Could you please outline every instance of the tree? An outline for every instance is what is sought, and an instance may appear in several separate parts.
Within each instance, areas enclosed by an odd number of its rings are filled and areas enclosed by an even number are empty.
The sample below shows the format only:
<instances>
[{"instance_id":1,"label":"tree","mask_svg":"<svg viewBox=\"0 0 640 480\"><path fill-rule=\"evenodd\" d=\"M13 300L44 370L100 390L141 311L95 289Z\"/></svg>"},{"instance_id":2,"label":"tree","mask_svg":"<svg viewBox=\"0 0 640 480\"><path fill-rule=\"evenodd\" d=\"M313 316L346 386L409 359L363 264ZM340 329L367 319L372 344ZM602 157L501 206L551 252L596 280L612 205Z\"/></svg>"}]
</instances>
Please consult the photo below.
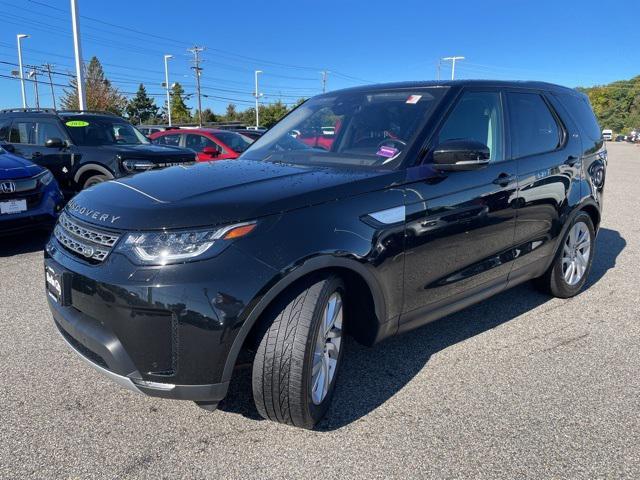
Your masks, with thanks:
<instances>
[{"instance_id":1,"label":"tree","mask_svg":"<svg viewBox=\"0 0 640 480\"><path fill-rule=\"evenodd\" d=\"M185 102L184 90L180 83L176 82L172 87L171 94L171 108L172 122L177 123L189 123L192 119L190 111Z\"/></svg>"},{"instance_id":2,"label":"tree","mask_svg":"<svg viewBox=\"0 0 640 480\"><path fill-rule=\"evenodd\" d=\"M260 126L270 128L278 122L281 118L287 114L289 110L285 104L280 100L279 100L274 103L266 105L261 105L259 111L260 122Z\"/></svg>"},{"instance_id":3,"label":"tree","mask_svg":"<svg viewBox=\"0 0 640 480\"><path fill-rule=\"evenodd\" d=\"M238 118L238 113L236 107L236 105L232 103L229 103L226 108L226 112L224 117L224 121L229 122L236 121Z\"/></svg>"},{"instance_id":4,"label":"tree","mask_svg":"<svg viewBox=\"0 0 640 480\"><path fill-rule=\"evenodd\" d=\"M615 131L613 132L625 134L640 127L640 75L628 80L617 81L606 85L596 86L588 88L578 88L578 90L587 94L595 114L602 128L609 128Z\"/></svg>"},{"instance_id":5,"label":"tree","mask_svg":"<svg viewBox=\"0 0 640 480\"><path fill-rule=\"evenodd\" d=\"M202 115L202 122L205 123L210 123L219 121L218 115L217 117L210 108L207 108L203 110ZM199 119L198 111L196 108L196 110L193 117L196 119Z\"/></svg>"},{"instance_id":6,"label":"tree","mask_svg":"<svg viewBox=\"0 0 640 480\"><path fill-rule=\"evenodd\" d=\"M126 98L120 93L118 89L112 86L110 81L106 77L102 66L98 59L94 55L91 59L86 69L85 76L86 110L100 110L107 111L122 115L127 103ZM79 110L79 103L77 89L77 81L74 77L70 82L69 87L65 89L61 104L64 109Z\"/></svg>"},{"instance_id":7,"label":"tree","mask_svg":"<svg viewBox=\"0 0 640 480\"><path fill-rule=\"evenodd\" d=\"M127 103L126 112L131 122L136 124L151 123L157 119L158 112L158 108L155 104L154 100L148 96L144 85L141 83L135 97L134 97Z\"/></svg>"}]
</instances>

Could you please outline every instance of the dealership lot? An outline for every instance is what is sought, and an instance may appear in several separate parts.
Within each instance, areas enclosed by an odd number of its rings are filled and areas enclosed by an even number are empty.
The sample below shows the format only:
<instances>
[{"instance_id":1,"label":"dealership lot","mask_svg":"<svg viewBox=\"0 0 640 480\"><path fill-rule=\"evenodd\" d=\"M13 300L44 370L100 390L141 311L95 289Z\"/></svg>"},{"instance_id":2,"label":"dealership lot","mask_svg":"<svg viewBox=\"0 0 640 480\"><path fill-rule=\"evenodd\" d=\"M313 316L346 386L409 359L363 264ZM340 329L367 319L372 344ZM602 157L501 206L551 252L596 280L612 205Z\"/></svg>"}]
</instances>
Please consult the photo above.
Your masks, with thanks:
<instances>
[{"instance_id":1,"label":"dealership lot","mask_svg":"<svg viewBox=\"0 0 640 480\"><path fill-rule=\"evenodd\" d=\"M299 478L306 474L361 478L404 477L567 478L640 478L640 266L640 148L629 144L611 144L604 214L593 270L585 291L571 300L551 299L524 285L416 331L367 349L350 342L333 408L316 432L308 432L260 420L252 404L248 368L241 368L222 409L210 414L189 403L147 398L121 389L87 367L63 343L52 324L43 291L42 247L47 237L30 235L0 242L0 478L169 478L179 476L217 478Z\"/></svg>"}]
</instances>

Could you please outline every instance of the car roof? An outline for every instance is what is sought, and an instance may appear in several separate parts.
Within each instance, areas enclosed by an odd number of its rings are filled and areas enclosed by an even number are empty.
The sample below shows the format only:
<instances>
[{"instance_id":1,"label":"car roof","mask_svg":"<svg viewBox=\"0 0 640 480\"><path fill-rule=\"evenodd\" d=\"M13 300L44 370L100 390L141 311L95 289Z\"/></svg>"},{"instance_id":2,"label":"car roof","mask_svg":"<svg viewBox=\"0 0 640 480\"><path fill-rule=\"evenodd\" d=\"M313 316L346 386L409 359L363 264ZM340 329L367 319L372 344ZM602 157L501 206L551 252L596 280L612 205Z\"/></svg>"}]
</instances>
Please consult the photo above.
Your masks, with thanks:
<instances>
[{"instance_id":1,"label":"car roof","mask_svg":"<svg viewBox=\"0 0 640 480\"><path fill-rule=\"evenodd\" d=\"M345 89L329 92L320 96L330 96L336 93L341 93L352 92L356 93L360 91L364 92L380 90L407 90L432 87L506 87L530 89L551 91L559 93L565 93L581 94L577 90L551 83L538 81L520 81L498 80L439 80L435 81L414 81L374 84L352 87Z\"/></svg>"},{"instance_id":2,"label":"car roof","mask_svg":"<svg viewBox=\"0 0 640 480\"><path fill-rule=\"evenodd\" d=\"M9 109L0 110L0 114L14 116L27 117L32 116L36 117L49 116L55 116L63 118L72 116L77 117L79 116L91 118L104 117L123 119L124 118L114 113L103 111L91 111L69 110L57 110L45 108L41 109L33 108L15 108Z\"/></svg>"}]
</instances>

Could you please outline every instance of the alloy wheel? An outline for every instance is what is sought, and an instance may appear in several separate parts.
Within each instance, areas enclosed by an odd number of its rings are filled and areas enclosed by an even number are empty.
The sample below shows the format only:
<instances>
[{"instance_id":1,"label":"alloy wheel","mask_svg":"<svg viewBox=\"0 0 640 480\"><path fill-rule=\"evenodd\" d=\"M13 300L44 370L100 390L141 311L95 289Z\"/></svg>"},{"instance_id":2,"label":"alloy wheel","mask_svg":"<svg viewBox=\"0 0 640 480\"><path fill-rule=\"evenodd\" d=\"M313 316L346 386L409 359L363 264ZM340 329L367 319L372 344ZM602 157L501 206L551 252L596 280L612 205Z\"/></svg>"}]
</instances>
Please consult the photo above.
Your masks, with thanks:
<instances>
[{"instance_id":1,"label":"alloy wheel","mask_svg":"<svg viewBox=\"0 0 640 480\"><path fill-rule=\"evenodd\" d=\"M341 294L336 291L329 298L324 308L313 355L311 387L311 396L314 404L319 405L323 401L327 394L332 381L335 376L342 340L343 304Z\"/></svg>"},{"instance_id":2,"label":"alloy wheel","mask_svg":"<svg viewBox=\"0 0 640 480\"><path fill-rule=\"evenodd\" d=\"M563 248L562 265L562 272L564 280L568 285L573 286L579 283L583 277L588 267L589 263L591 244L590 232L587 225L583 222L578 222L572 226Z\"/></svg>"}]
</instances>

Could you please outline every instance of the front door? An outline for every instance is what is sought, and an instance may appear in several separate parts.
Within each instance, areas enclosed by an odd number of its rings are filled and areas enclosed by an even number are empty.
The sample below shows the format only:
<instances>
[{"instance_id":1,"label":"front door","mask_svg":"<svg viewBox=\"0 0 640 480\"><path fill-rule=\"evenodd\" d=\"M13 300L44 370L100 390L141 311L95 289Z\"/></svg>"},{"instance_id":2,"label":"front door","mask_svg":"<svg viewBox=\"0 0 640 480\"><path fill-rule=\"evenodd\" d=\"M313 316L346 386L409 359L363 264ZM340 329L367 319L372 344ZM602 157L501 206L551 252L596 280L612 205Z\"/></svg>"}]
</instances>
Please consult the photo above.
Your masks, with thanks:
<instances>
[{"instance_id":1,"label":"front door","mask_svg":"<svg viewBox=\"0 0 640 480\"><path fill-rule=\"evenodd\" d=\"M431 143L430 150L448 140L461 139L475 140L489 146L491 163L477 170L446 172L439 171L427 162L423 165L412 168L407 173L417 180L406 186L406 241L405 294L401 330L407 329L430 320L430 313L441 313L449 307L483 292L494 292L505 287L512 264L516 213L513 202L517 189L517 170L515 162L510 159L505 135L504 102L503 94L498 90L466 90L461 93Z\"/></svg>"},{"instance_id":2,"label":"front door","mask_svg":"<svg viewBox=\"0 0 640 480\"><path fill-rule=\"evenodd\" d=\"M69 139L55 119L26 118L22 119L18 118L12 122L9 138L9 142L14 146L15 153L29 160L50 170L56 179L62 190L68 190L71 186L73 161L73 155L68 147L57 148L49 148L45 146L47 140L56 138L64 141Z\"/></svg>"}]
</instances>

